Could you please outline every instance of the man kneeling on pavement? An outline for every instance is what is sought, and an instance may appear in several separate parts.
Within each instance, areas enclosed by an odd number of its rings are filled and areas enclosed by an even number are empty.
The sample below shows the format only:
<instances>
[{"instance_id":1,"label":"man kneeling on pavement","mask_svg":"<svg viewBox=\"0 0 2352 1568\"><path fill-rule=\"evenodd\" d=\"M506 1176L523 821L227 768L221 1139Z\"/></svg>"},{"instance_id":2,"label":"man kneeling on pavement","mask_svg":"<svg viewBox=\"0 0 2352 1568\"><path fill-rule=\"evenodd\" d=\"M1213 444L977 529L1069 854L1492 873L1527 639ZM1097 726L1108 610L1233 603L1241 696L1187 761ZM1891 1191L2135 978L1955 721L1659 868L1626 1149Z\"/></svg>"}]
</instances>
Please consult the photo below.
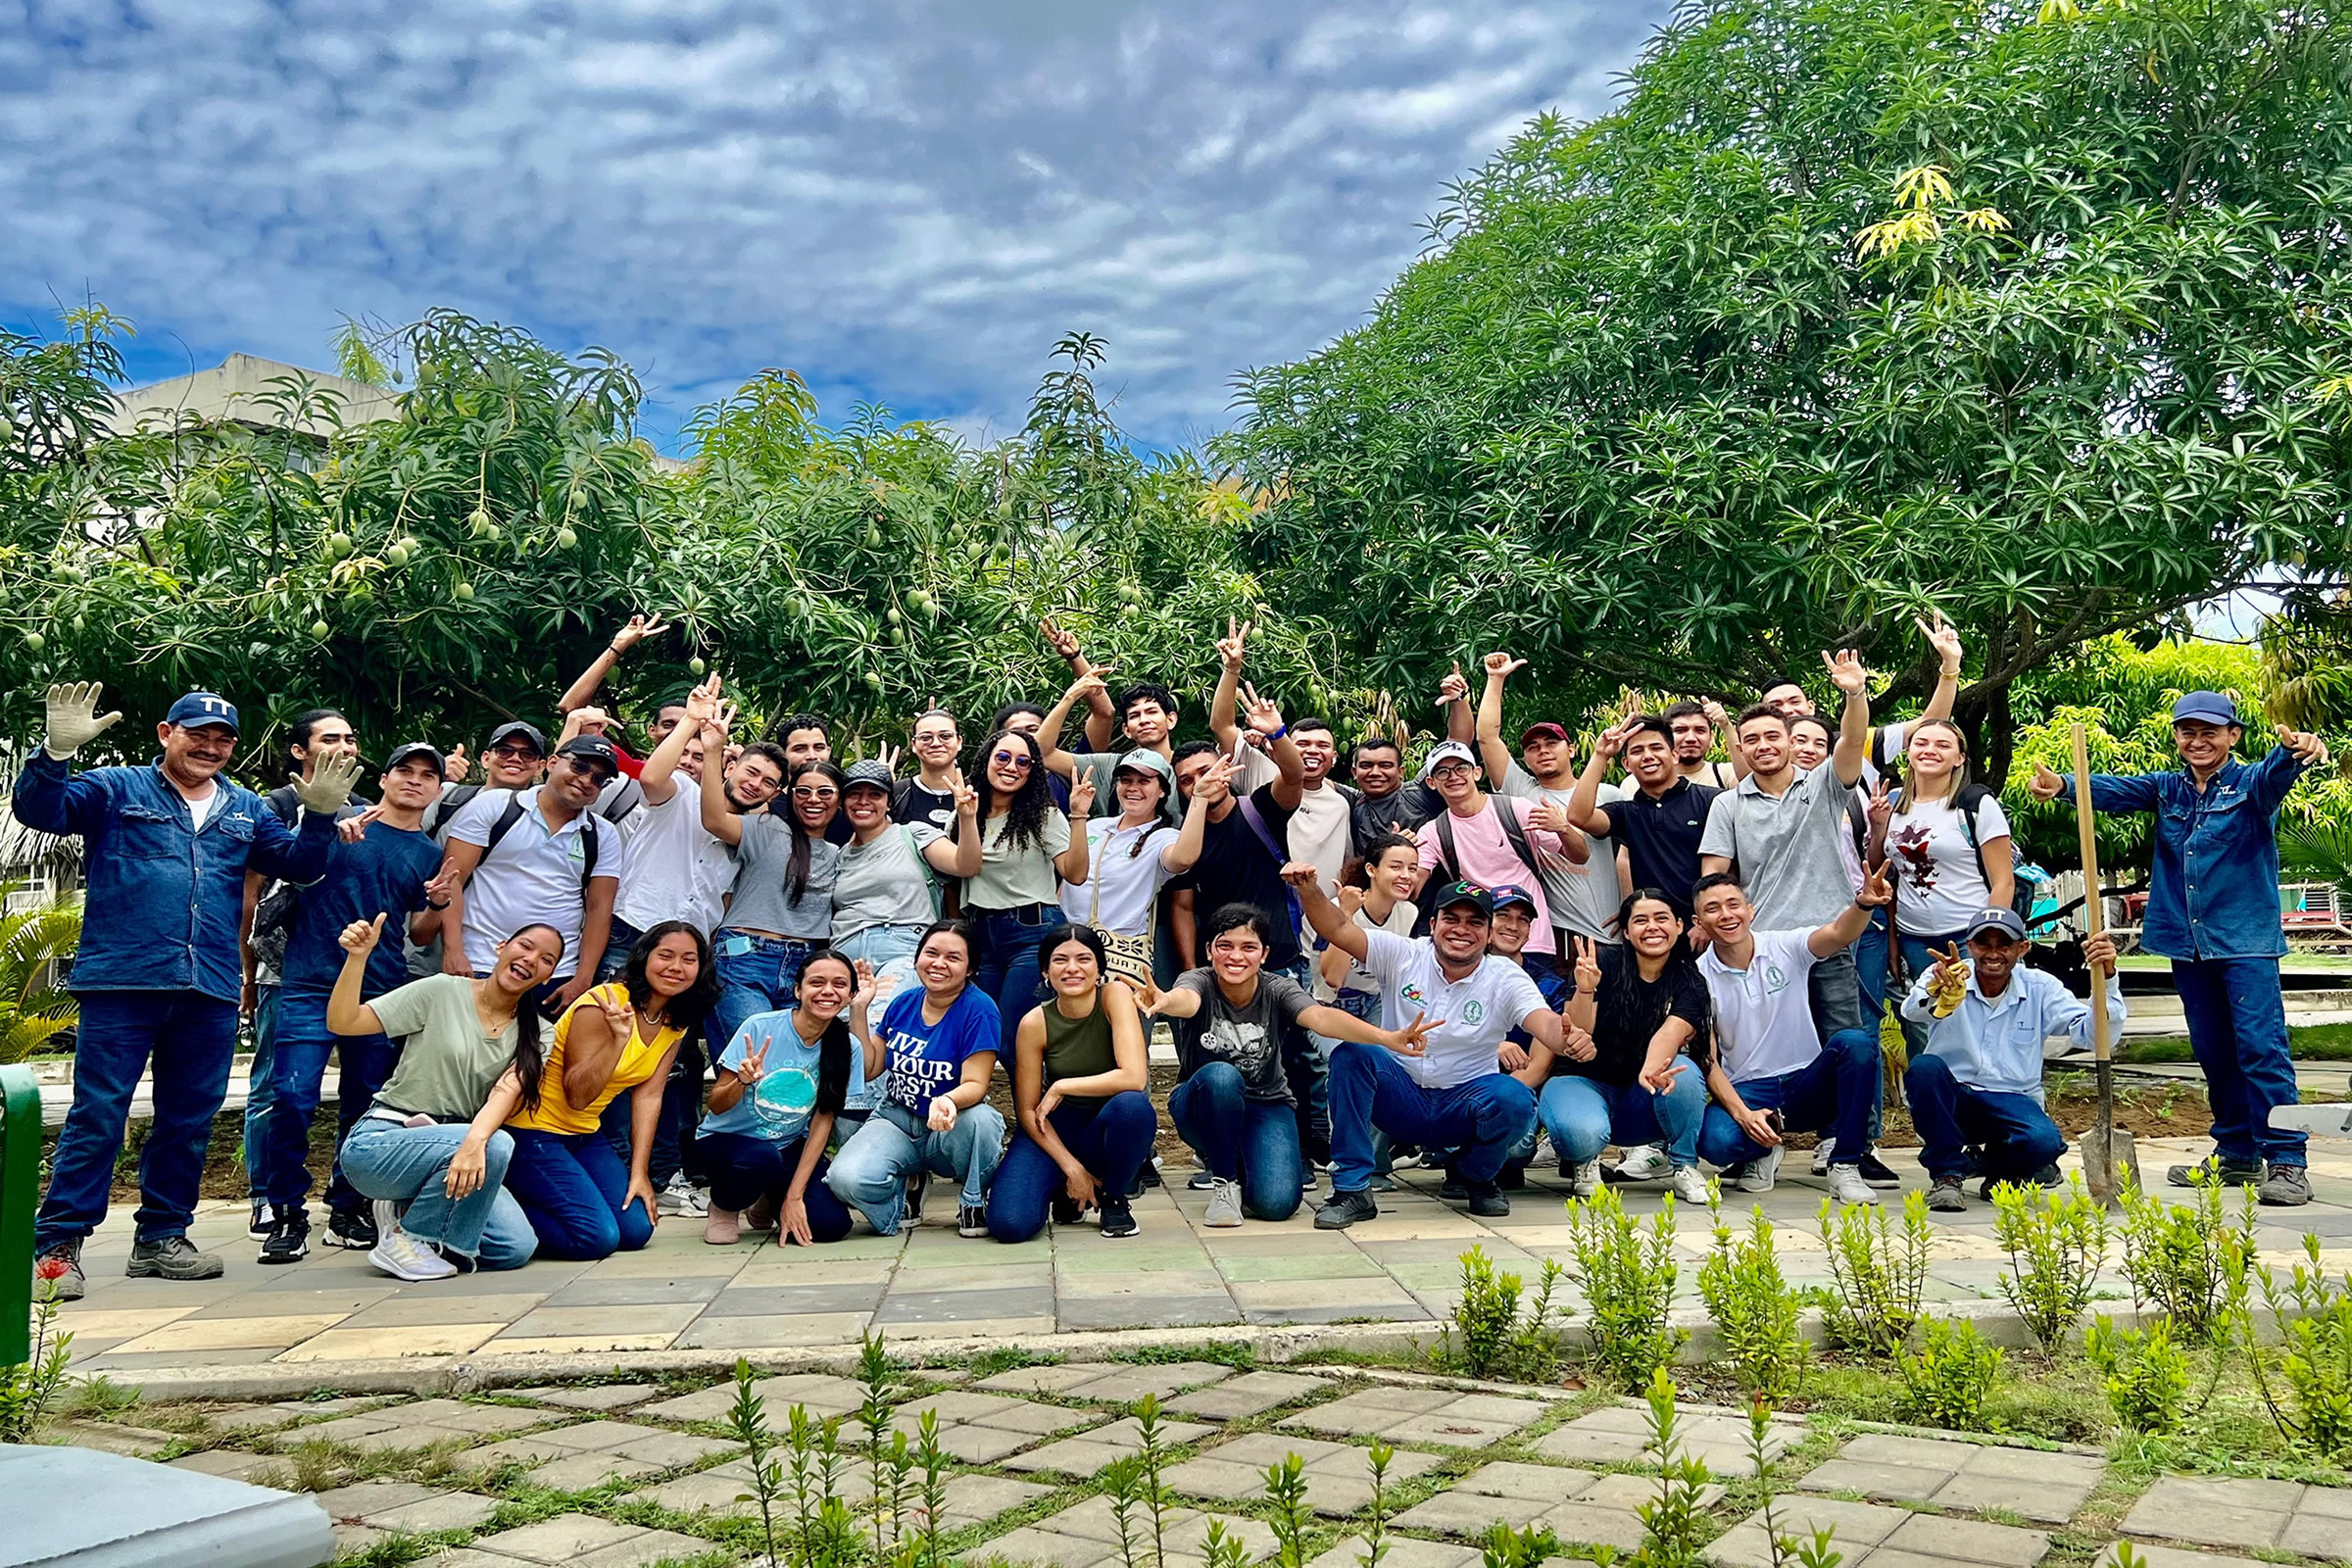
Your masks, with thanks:
<instances>
[{"instance_id":1,"label":"man kneeling on pavement","mask_svg":"<svg viewBox=\"0 0 2352 1568\"><path fill-rule=\"evenodd\" d=\"M1999 1181L2055 1186L2065 1139L2042 1103L2043 1042L2048 1035L2065 1034L2080 1049L2091 1046L2091 1007L2069 993L2057 976L2024 966L2033 946L2022 919L2009 907L1979 911L1967 928L1965 956L1954 946L1915 982L1899 1007L1905 1020L1928 1027L1927 1046L1910 1062L1904 1078L1913 1123L1923 1142L1920 1159L1930 1176L1929 1207L1949 1212L1967 1208L1962 1183L1970 1173L1984 1178L1983 1197ZM2112 939L2103 932L2086 939L2083 956L2105 985L2111 1028L2120 1028L2126 1014Z\"/></svg>"}]
</instances>

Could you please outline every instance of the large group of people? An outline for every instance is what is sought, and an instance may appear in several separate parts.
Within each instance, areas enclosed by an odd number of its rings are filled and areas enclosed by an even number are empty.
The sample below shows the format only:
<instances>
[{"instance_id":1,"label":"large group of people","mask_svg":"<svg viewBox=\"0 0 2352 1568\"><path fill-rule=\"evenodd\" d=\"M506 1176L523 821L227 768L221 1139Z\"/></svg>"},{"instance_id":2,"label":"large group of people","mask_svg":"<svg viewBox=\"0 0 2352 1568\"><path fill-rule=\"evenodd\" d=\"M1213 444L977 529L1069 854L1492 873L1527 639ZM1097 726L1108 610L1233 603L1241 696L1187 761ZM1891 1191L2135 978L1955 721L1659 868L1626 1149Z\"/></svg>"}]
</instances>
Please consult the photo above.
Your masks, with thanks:
<instances>
[{"instance_id":1,"label":"large group of people","mask_svg":"<svg viewBox=\"0 0 2352 1568\"><path fill-rule=\"evenodd\" d=\"M1814 1171L1842 1203L1898 1184L1878 1152L1889 1003L1909 1043L1905 1088L1935 1208L1965 1207L1964 1180L2052 1182L2063 1142L2041 1100L2044 1037L2085 1037L2089 1009L2031 956L2010 825L1950 717L1963 650L1949 626L1921 623L1942 677L1916 718L1873 726L1869 672L1851 651L1824 656L1835 720L1791 678L1743 708L1633 700L1579 760L1572 726L1543 719L1504 742L1507 654L1441 681L1445 733L1420 750L1390 713L1345 752L1328 722L1288 716L1245 677L1252 626L1228 623L1202 739L1181 740L1183 701L1150 680L1115 691L1065 630L1043 628L1071 680L1054 705L1011 704L975 730L937 707L916 715L899 754L843 762L823 717L795 712L753 735L718 676L663 697L632 732L593 702L613 665L661 624L637 617L555 707L561 727L503 722L475 757L416 738L390 747L360 799L364 738L330 709L293 719L268 796L229 781L240 718L223 696L192 692L170 708L150 765L74 768L76 754L117 722L94 684L56 686L13 800L24 824L82 839L86 884L74 1094L35 1235L67 1298L81 1293L80 1246L104 1217L134 1086L154 1075L129 1274L196 1281L223 1271L186 1236L243 1019L255 1047L245 1127L251 1232L264 1264L307 1256L314 1186L325 1197L318 1239L409 1282L644 1248L662 1217L691 1216L715 1247L760 1232L803 1247L920 1223L933 1177L954 1185L956 1232L1016 1243L1087 1220L1106 1240L1139 1232L1133 1200L1157 1180L1161 1115L1196 1157L1205 1226L1288 1221L1327 1179L1312 1224L1337 1229L1374 1218L1402 1161L1441 1169L1444 1198L1500 1216L1544 1142L1573 1193L1643 1181L1703 1201L1709 1165L1740 1192L1770 1191L1790 1138L1812 1134ZM2234 760L2244 724L2228 696L2190 693L2174 710L2179 770L2091 780L2100 810L2153 812L2156 866L2142 946L2172 959L2215 1109L2213 1158L2173 1175L2259 1182L2266 1202L2307 1201L2302 1135L2268 1123L2295 1095L2278 991L2274 812L2324 745L2289 731L2257 762ZM339 1068L333 1155L311 1153L329 1056ZM1175 1083L1155 1101L1148 1044L1162 1020L1174 1035ZM2085 954L2121 1017L2114 945L2094 937ZM2073 782L2040 768L2032 794L2057 800Z\"/></svg>"}]
</instances>

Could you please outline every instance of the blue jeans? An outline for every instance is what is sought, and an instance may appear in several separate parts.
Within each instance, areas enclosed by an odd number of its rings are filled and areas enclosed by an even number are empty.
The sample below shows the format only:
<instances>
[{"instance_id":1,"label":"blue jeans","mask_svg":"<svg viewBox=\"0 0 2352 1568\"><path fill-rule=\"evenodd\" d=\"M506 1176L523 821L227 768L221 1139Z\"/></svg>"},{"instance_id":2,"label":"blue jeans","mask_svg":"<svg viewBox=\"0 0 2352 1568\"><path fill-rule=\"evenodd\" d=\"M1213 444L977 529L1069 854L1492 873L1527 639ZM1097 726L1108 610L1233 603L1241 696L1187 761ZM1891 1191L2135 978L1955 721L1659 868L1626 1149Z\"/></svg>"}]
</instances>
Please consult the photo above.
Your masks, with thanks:
<instances>
[{"instance_id":1,"label":"blue jeans","mask_svg":"<svg viewBox=\"0 0 2352 1568\"><path fill-rule=\"evenodd\" d=\"M1698 1135L1707 1099L1703 1078L1695 1064L1687 1062L1665 1094L1655 1094L1638 1081L1621 1087L1571 1074L1557 1074L1546 1081L1537 1101L1538 1117L1559 1154L1575 1163L1593 1160L1612 1143L1624 1149L1662 1141L1676 1169L1696 1165ZM1515 1158L1532 1152L1532 1133Z\"/></svg>"},{"instance_id":2,"label":"blue jeans","mask_svg":"<svg viewBox=\"0 0 2352 1568\"><path fill-rule=\"evenodd\" d=\"M765 1197L781 1205L804 1152L804 1137L781 1144L742 1134L714 1131L698 1140L702 1158L710 1172L710 1205L739 1213ZM853 1215L826 1184L827 1161L820 1156L803 1196L810 1234L818 1244L843 1240L853 1227Z\"/></svg>"},{"instance_id":3,"label":"blue jeans","mask_svg":"<svg viewBox=\"0 0 2352 1568\"><path fill-rule=\"evenodd\" d=\"M1329 1054L1339 1041L1299 1029L1284 1031L1283 1065L1292 1094L1300 1147L1305 1157L1328 1163L1331 1152L1330 1088ZM1312 957L1303 954L1290 965L1278 968L1268 965L1263 972L1288 978L1312 993ZM1377 1020L1379 1000L1375 997L1373 1017Z\"/></svg>"},{"instance_id":4,"label":"blue jeans","mask_svg":"<svg viewBox=\"0 0 2352 1568\"><path fill-rule=\"evenodd\" d=\"M824 944L814 941L755 936L722 928L714 937L715 968L721 991L710 1017L710 1034L721 1053L745 1020L758 1013L793 1007L797 999L797 980L803 964Z\"/></svg>"},{"instance_id":5,"label":"blue jeans","mask_svg":"<svg viewBox=\"0 0 2352 1568\"><path fill-rule=\"evenodd\" d=\"M700 1109L704 1100L706 1063L701 1043L701 1024L689 1027L680 1044L664 1087L653 1145L649 1152L649 1177L658 1190L683 1169L691 1177L707 1177L695 1149ZM632 1095L616 1095L600 1116L600 1130L625 1161L633 1151Z\"/></svg>"},{"instance_id":6,"label":"blue jeans","mask_svg":"<svg viewBox=\"0 0 2352 1568\"><path fill-rule=\"evenodd\" d=\"M1886 906L1872 909L1870 922L1850 949L1855 963L1863 1022L1867 1024L1884 1016L1889 981L1888 969L1890 919Z\"/></svg>"},{"instance_id":7,"label":"blue jeans","mask_svg":"<svg viewBox=\"0 0 2352 1568\"><path fill-rule=\"evenodd\" d=\"M1147 1093L1127 1090L1099 1102L1061 1103L1047 1118L1063 1145L1097 1180L1102 1194L1123 1198L1133 1187L1138 1168L1150 1157L1157 1128L1157 1117ZM987 1204L988 1229L996 1240L1013 1243L1029 1241L1045 1228L1052 1199L1066 1190L1061 1167L1024 1131L1016 1134L997 1172Z\"/></svg>"},{"instance_id":8,"label":"blue jeans","mask_svg":"<svg viewBox=\"0 0 2352 1568\"><path fill-rule=\"evenodd\" d=\"M1882 1054L1875 1031L1849 1028L1832 1035L1819 1054L1806 1066L1776 1076L1738 1083L1739 1096L1752 1110L1780 1109L1788 1132L1827 1132L1837 1139L1830 1163L1856 1164L1868 1146L1867 1129L1871 1107L1882 1080ZM1698 1153L1702 1159L1719 1167L1744 1163L1762 1156L1767 1149L1752 1142L1723 1105L1709 1103L1699 1133Z\"/></svg>"},{"instance_id":9,"label":"blue jeans","mask_svg":"<svg viewBox=\"0 0 2352 1568\"><path fill-rule=\"evenodd\" d=\"M959 1205L982 1206L986 1201L989 1185L1002 1157L1004 1127L1003 1116L985 1102L958 1113L955 1126L946 1133L931 1131L922 1119L897 1103L880 1106L837 1152L825 1182L835 1196L863 1214L878 1235L896 1235L903 1214L906 1178L922 1170L960 1181Z\"/></svg>"},{"instance_id":10,"label":"blue jeans","mask_svg":"<svg viewBox=\"0 0 2352 1568\"><path fill-rule=\"evenodd\" d=\"M272 1206L300 1209L313 1183L307 1166L312 1120L320 1100L323 1070L330 1052L337 1057L339 1072L336 1145L339 1150L396 1066L401 1049L383 1035L335 1036L325 1027L326 996L317 992L281 996L272 1075L271 1109L266 1123L265 1195ZM349 1182L334 1160L327 1190L328 1208L335 1213L359 1213L366 1201Z\"/></svg>"},{"instance_id":11,"label":"blue jeans","mask_svg":"<svg viewBox=\"0 0 2352 1568\"><path fill-rule=\"evenodd\" d=\"M913 981L912 962L924 927L908 925L872 925L835 943L835 951L854 961L863 957L874 970L878 994L871 1012L878 1020L889 998ZM863 1114L871 1109L880 1092L877 1085L870 1084L853 1093L843 1108Z\"/></svg>"},{"instance_id":12,"label":"blue jeans","mask_svg":"<svg viewBox=\"0 0 2352 1568\"><path fill-rule=\"evenodd\" d=\"M136 1085L152 1058L154 1116L138 1161L142 1202L136 1213L136 1240L147 1242L185 1234L193 1215L212 1125L224 1100L237 1032L237 1004L191 990L151 991L95 990L79 993L74 1099L53 1153L51 1181L35 1224L35 1251L86 1238L103 1220Z\"/></svg>"},{"instance_id":13,"label":"blue jeans","mask_svg":"<svg viewBox=\"0 0 2352 1568\"><path fill-rule=\"evenodd\" d=\"M280 986L257 984L252 1028L254 1048L249 1068L248 1089L243 1123L243 1156L249 1194L258 1199L265 1195L266 1128L273 1094L272 1077Z\"/></svg>"},{"instance_id":14,"label":"blue jeans","mask_svg":"<svg viewBox=\"0 0 2352 1568\"><path fill-rule=\"evenodd\" d=\"M2215 1148L2223 1160L2246 1165L2262 1159L2295 1167L2306 1164L2307 1136L2303 1131L2272 1129L2268 1121L2273 1106L2297 1104L2299 1098L2283 1013L2278 961L2276 957L2173 960L2172 974L2182 1003L2193 1054L2206 1075Z\"/></svg>"},{"instance_id":15,"label":"blue jeans","mask_svg":"<svg viewBox=\"0 0 2352 1568\"><path fill-rule=\"evenodd\" d=\"M1923 1142L1920 1159L1932 1178L1960 1178L1970 1174L1966 1146L1981 1145L1984 1152L1976 1173L1996 1181L2025 1179L2058 1158L2065 1149L2065 1138L2045 1110L2030 1095L1981 1090L1959 1084L1944 1059L1932 1054L1912 1056L1904 1077L1913 1123Z\"/></svg>"},{"instance_id":16,"label":"blue jeans","mask_svg":"<svg viewBox=\"0 0 2352 1568\"><path fill-rule=\"evenodd\" d=\"M1295 1111L1288 1103L1247 1100L1240 1071L1228 1061L1209 1061L1176 1086L1167 1102L1173 1128L1216 1178L1241 1180L1244 1211L1253 1218L1278 1222L1291 1218L1300 1202L1303 1162Z\"/></svg>"},{"instance_id":17,"label":"blue jeans","mask_svg":"<svg viewBox=\"0 0 2352 1568\"><path fill-rule=\"evenodd\" d=\"M1817 961L1808 976L1810 1009L1818 1030L1825 1038L1838 1032L1863 1027L1864 1020L1855 952L1850 948Z\"/></svg>"},{"instance_id":18,"label":"blue jeans","mask_svg":"<svg viewBox=\"0 0 2352 1568\"><path fill-rule=\"evenodd\" d=\"M1059 906L1030 906L1018 910L966 909L965 916L974 923L979 938L971 983L998 1002L1001 1024L1001 1054L1007 1063L1012 1059L1018 1023L1046 993L1036 955L1047 931L1063 920Z\"/></svg>"},{"instance_id":19,"label":"blue jeans","mask_svg":"<svg viewBox=\"0 0 2352 1568\"><path fill-rule=\"evenodd\" d=\"M620 978L625 971L630 954L644 933L615 916L611 919L607 944L598 965L595 976L596 983L603 984Z\"/></svg>"},{"instance_id":20,"label":"blue jeans","mask_svg":"<svg viewBox=\"0 0 2352 1568\"><path fill-rule=\"evenodd\" d=\"M642 1250L650 1239L656 1222L641 1199L627 1199L628 1166L602 1132L560 1134L537 1129L507 1128L514 1147L506 1183L538 1239L539 1255L556 1260L598 1260L618 1251Z\"/></svg>"},{"instance_id":21,"label":"blue jeans","mask_svg":"<svg viewBox=\"0 0 2352 1568\"><path fill-rule=\"evenodd\" d=\"M339 1164L359 1192L370 1200L407 1203L399 1225L413 1237L472 1260L482 1270L517 1269L534 1255L538 1241L523 1211L504 1186L514 1148L510 1132L495 1130L486 1142L483 1185L462 1200L449 1200L445 1185L450 1160L469 1131L465 1124L448 1123L413 1128L375 1118L362 1118L341 1148Z\"/></svg>"},{"instance_id":22,"label":"blue jeans","mask_svg":"<svg viewBox=\"0 0 2352 1568\"><path fill-rule=\"evenodd\" d=\"M1500 1072L1487 1073L1454 1087L1423 1088L1394 1054L1380 1047L1343 1041L1331 1055L1330 1080L1334 1193L1364 1191L1373 1173L1372 1132L1376 1125L1396 1141L1458 1151L1453 1169L1467 1183L1493 1182L1508 1154L1536 1124L1535 1097L1525 1084Z\"/></svg>"}]
</instances>

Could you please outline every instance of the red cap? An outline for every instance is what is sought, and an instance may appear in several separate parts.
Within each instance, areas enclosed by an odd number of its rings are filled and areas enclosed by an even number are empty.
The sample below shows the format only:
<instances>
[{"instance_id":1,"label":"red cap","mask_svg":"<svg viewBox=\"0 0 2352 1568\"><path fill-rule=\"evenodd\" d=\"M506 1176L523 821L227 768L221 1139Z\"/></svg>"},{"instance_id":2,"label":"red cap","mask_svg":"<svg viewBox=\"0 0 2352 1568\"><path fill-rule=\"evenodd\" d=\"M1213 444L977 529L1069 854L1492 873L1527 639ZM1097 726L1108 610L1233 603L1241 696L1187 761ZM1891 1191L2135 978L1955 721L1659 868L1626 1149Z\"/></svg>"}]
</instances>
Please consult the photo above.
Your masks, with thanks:
<instances>
[{"instance_id":1,"label":"red cap","mask_svg":"<svg viewBox=\"0 0 2352 1568\"><path fill-rule=\"evenodd\" d=\"M1547 737L1566 744L1572 739L1562 725L1551 721L1541 721L1526 728L1519 737L1522 748L1534 738Z\"/></svg>"}]
</instances>

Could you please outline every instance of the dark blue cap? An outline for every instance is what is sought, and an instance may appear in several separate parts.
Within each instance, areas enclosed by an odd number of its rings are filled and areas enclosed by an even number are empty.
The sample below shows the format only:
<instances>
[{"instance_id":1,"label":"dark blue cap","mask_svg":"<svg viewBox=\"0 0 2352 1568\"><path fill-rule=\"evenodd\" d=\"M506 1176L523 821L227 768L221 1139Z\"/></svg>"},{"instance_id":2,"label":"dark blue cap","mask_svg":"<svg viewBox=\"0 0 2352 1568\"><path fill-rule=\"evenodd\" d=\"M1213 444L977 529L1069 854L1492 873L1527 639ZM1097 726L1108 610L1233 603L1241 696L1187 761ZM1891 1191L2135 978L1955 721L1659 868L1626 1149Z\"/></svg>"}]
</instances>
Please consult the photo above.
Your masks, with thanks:
<instances>
[{"instance_id":1,"label":"dark blue cap","mask_svg":"<svg viewBox=\"0 0 2352 1568\"><path fill-rule=\"evenodd\" d=\"M233 735L239 732L238 714L234 706L216 694L204 692L192 692L176 700L167 714L167 722L177 727L191 728L213 725L226 727Z\"/></svg>"},{"instance_id":2,"label":"dark blue cap","mask_svg":"<svg viewBox=\"0 0 2352 1568\"><path fill-rule=\"evenodd\" d=\"M2224 694L2210 691L2197 691L2185 694L2176 702L2172 716L2174 722L2199 721L2228 726L2240 726L2242 722L2230 698Z\"/></svg>"}]
</instances>

